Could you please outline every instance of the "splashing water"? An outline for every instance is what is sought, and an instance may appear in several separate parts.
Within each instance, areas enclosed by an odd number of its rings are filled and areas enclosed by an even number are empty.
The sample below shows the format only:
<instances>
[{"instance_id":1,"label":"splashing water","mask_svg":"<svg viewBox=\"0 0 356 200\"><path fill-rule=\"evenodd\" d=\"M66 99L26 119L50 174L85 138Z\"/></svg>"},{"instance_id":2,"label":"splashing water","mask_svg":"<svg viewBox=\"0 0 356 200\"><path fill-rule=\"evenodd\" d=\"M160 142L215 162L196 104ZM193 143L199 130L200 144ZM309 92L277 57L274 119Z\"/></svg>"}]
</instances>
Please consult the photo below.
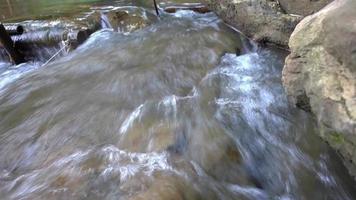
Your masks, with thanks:
<instances>
[{"instance_id":1,"label":"splashing water","mask_svg":"<svg viewBox=\"0 0 356 200\"><path fill-rule=\"evenodd\" d=\"M280 79L285 52L271 48L259 49L238 33L228 27L212 13L200 14L189 11L180 11L174 14L163 14L160 19L145 27L127 34L118 33L107 29L94 33L87 42L71 53L43 67L27 64L16 66L0 65L0 196L5 199L253 199L338 199L343 200L356 198L354 184L337 155L315 135L318 130L312 117L288 104ZM238 47L244 54L236 55Z\"/></svg>"}]
</instances>

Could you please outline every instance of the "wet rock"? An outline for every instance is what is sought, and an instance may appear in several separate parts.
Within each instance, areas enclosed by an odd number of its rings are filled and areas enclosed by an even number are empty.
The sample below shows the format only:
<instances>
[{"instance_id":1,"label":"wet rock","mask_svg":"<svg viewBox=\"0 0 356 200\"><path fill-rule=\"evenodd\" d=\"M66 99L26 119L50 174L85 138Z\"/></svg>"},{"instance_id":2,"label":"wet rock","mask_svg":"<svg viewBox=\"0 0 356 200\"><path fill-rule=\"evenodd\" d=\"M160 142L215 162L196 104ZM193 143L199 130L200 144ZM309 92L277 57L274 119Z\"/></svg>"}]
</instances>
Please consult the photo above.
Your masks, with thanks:
<instances>
[{"instance_id":1,"label":"wet rock","mask_svg":"<svg viewBox=\"0 0 356 200\"><path fill-rule=\"evenodd\" d=\"M128 150L132 152L146 152L163 151L167 149L170 145L174 144L175 140L175 126L164 123L158 123L154 125L147 123L137 123L124 134L118 145L122 148Z\"/></svg>"},{"instance_id":2,"label":"wet rock","mask_svg":"<svg viewBox=\"0 0 356 200\"><path fill-rule=\"evenodd\" d=\"M286 60L285 66L283 70L283 82L287 92L288 96L292 103L307 106L310 101L310 108L317 118L322 129L321 136L335 148L339 151L346 161L356 162L356 72L356 17L355 13L356 7L356 2L352 0L339 0L333 2L319 12L311 16L305 18L296 28L291 37L289 44L291 49L291 53ZM350 169L355 167L353 163Z\"/></svg>"},{"instance_id":3,"label":"wet rock","mask_svg":"<svg viewBox=\"0 0 356 200\"><path fill-rule=\"evenodd\" d=\"M277 0L284 11L290 14L296 14L305 16L309 15L318 11L328 4L334 0L297 0L299 1L293 0Z\"/></svg>"},{"instance_id":4,"label":"wet rock","mask_svg":"<svg viewBox=\"0 0 356 200\"><path fill-rule=\"evenodd\" d=\"M106 24L101 26L104 27L102 26L107 26L107 28L112 28L116 31L124 33L129 33L139 29L141 29L151 24L152 22L157 20L157 17L153 14L148 12L147 13L145 9L136 7L131 7L129 8L121 8L106 12L104 12L102 16L102 23Z\"/></svg>"},{"instance_id":5,"label":"wet rock","mask_svg":"<svg viewBox=\"0 0 356 200\"><path fill-rule=\"evenodd\" d=\"M196 199L200 199L198 195L194 190L193 192L193 187L187 187L187 183L185 183L177 177L173 176L169 176L165 175L167 176L160 176L156 177L155 181L144 191L128 199L133 200L173 200Z\"/></svg>"},{"instance_id":6,"label":"wet rock","mask_svg":"<svg viewBox=\"0 0 356 200\"><path fill-rule=\"evenodd\" d=\"M10 36L9 33L1 23L0 25L0 42L8 54L11 59L15 64L19 64L24 62L24 58L22 54L15 48L14 49L14 45L13 41Z\"/></svg>"},{"instance_id":7,"label":"wet rock","mask_svg":"<svg viewBox=\"0 0 356 200\"><path fill-rule=\"evenodd\" d=\"M285 14L279 5L276 1L258 0L239 0L235 1L225 0L205 0L209 8L215 12L225 21L243 32L250 37L257 41L270 42L281 45L287 46L289 37L294 29L294 28L302 18L301 16Z\"/></svg>"},{"instance_id":8,"label":"wet rock","mask_svg":"<svg viewBox=\"0 0 356 200\"><path fill-rule=\"evenodd\" d=\"M13 23L5 24L6 28L10 30L14 43L15 48L24 55L26 61L46 61L62 48L62 43L66 45L65 49L67 52L75 49L87 39L94 32L102 28L112 28L120 32L127 33L144 27L148 25L153 21L157 19L153 14L146 12L144 8L130 7L124 7L111 10L97 11L86 15L66 17L59 19L38 20L21 22L22 23ZM4 48L1 45L0 48Z\"/></svg>"},{"instance_id":9,"label":"wet rock","mask_svg":"<svg viewBox=\"0 0 356 200\"><path fill-rule=\"evenodd\" d=\"M193 129L189 134L188 138L189 144L187 154L206 174L212 177L217 180L230 183L242 185L254 185L253 181L246 172L243 167L243 161L240 153L233 139L229 136L221 129L213 125L218 125L214 122L210 121L204 124L207 125L203 127L199 127L199 129ZM226 173L227 170L230 173Z\"/></svg>"}]
</instances>

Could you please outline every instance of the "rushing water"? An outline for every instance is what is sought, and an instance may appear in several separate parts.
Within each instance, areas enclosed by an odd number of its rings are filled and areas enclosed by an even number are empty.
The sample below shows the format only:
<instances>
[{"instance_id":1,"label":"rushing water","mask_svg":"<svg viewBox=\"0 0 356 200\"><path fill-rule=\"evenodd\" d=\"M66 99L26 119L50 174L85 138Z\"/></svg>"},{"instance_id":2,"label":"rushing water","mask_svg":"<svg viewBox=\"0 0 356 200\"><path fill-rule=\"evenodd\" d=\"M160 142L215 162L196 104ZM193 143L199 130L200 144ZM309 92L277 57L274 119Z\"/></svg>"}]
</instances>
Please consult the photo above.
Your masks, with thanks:
<instances>
[{"instance_id":1,"label":"rushing water","mask_svg":"<svg viewBox=\"0 0 356 200\"><path fill-rule=\"evenodd\" d=\"M287 200L291 199L302 200L321 199L340 200L355 199L355 185L337 155L316 136L317 127L309 114L294 108L288 104L280 79L283 62L286 53L272 48L257 48L236 32L225 25L212 13L198 14L188 11L181 11L175 14L166 14L146 27L129 34L118 33L107 29L94 33L87 42L74 51L50 64L30 63L14 66L4 63L0 67L0 198L5 199L219 199ZM242 54L236 56L236 49Z\"/></svg>"}]
</instances>

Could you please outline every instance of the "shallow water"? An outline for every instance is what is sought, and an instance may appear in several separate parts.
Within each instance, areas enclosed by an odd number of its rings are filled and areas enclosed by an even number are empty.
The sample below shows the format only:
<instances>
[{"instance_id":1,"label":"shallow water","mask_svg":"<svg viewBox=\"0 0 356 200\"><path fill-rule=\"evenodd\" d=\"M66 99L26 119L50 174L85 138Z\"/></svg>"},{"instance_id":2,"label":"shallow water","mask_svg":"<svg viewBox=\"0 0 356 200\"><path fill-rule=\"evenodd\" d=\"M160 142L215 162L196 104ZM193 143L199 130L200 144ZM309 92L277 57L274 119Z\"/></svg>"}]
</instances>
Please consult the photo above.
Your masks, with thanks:
<instances>
[{"instance_id":1,"label":"shallow water","mask_svg":"<svg viewBox=\"0 0 356 200\"><path fill-rule=\"evenodd\" d=\"M74 51L47 65L40 63L29 63L18 66L0 65L0 196L4 199L254 199L258 200L269 199L325 199L336 200L355 199L355 185L338 156L315 134L318 130L312 117L288 104L281 82L281 72L286 52L271 48L259 48L228 27L212 13L198 14L188 11L182 11L175 14L165 14L146 27L128 34L120 33L107 29L94 33L87 42ZM153 14L152 8L145 11ZM241 54L236 55L237 48Z\"/></svg>"},{"instance_id":2,"label":"shallow water","mask_svg":"<svg viewBox=\"0 0 356 200\"><path fill-rule=\"evenodd\" d=\"M32 19L53 19L69 17L77 15L83 12L91 11L93 7L118 6L140 6L148 8L153 10L153 0L0 0L0 20L4 22L9 22ZM157 2L162 4L167 3L196 3L200 0L157 0Z\"/></svg>"}]
</instances>

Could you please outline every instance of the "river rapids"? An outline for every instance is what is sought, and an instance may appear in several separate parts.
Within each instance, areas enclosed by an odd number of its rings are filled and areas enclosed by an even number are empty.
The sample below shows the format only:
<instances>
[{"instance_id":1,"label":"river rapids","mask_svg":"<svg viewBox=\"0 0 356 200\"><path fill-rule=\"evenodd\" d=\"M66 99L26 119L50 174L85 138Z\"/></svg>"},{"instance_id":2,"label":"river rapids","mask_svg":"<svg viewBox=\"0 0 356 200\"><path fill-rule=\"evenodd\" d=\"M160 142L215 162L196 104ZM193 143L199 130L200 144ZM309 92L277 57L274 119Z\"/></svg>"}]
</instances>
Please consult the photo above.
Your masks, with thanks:
<instances>
[{"instance_id":1,"label":"river rapids","mask_svg":"<svg viewBox=\"0 0 356 200\"><path fill-rule=\"evenodd\" d=\"M355 185L337 154L330 149L315 133L318 129L312 115L289 105L281 83L281 73L286 52L272 47L261 48L225 24L213 13L199 14L192 11L179 11L172 14L163 13L147 26L130 33L115 32L108 28L96 32L79 48L48 64L35 62L12 66L4 61L0 63L0 199L113 199L134 200L138 199L167 200L213 199L230 200L350 200L355 199ZM154 10L141 8L147 14L154 14Z\"/></svg>"}]
</instances>

